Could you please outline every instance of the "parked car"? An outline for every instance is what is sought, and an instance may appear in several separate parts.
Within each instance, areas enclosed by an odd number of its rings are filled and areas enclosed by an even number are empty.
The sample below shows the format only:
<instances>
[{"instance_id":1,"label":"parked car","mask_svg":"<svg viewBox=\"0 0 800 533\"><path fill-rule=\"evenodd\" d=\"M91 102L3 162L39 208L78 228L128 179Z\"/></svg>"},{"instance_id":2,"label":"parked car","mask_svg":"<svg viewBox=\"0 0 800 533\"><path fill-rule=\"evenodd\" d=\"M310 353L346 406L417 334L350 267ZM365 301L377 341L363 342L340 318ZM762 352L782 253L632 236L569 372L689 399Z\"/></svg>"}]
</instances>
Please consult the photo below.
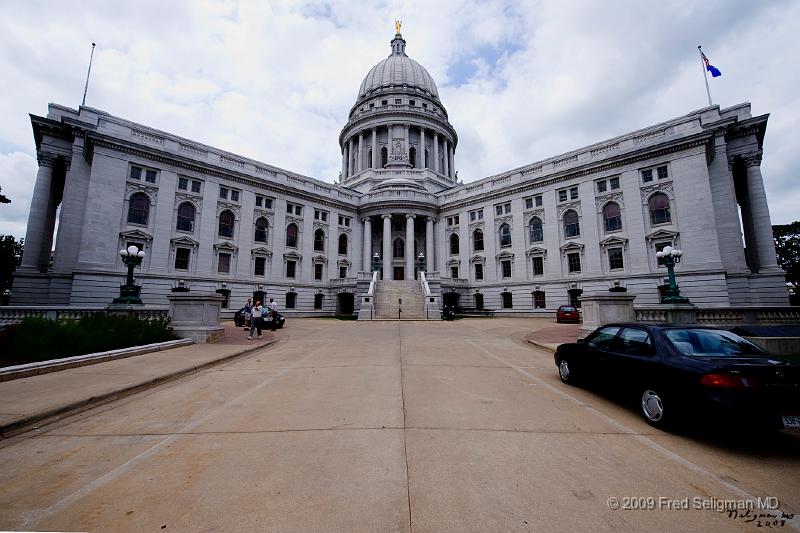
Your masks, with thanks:
<instances>
[{"instance_id":1,"label":"parked car","mask_svg":"<svg viewBox=\"0 0 800 533\"><path fill-rule=\"evenodd\" d=\"M245 315L245 308L243 307L234 313L234 323L236 327L244 327L246 322ZM277 318L277 323L276 327L279 329L283 327L285 323L285 319L279 312ZM266 328L269 319L265 317L265 326Z\"/></svg>"},{"instance_id":2,"label":"parked car","mask_svg":"<svg viewBox=\"0 0 800 533\"><path fill-rule=\"evenodd\" d=\"M580 320L580 315L578 310L576 307L569 305L560 305L557 311L556 318L557 323L566 322L573 322L578 323Z\"/></svg>"},{"instance_id":3,"label":"parked car","mask_svg":"<svg viewBox=\"0 0 800 533\"><path fill-rule=\"evenodd\" d=\"M638 400L641 414L653 426L662 427L685 420L690 415L708 415L729 418L739 425L800 429L800 363L773 357L756 345L729 331L693 325L649 325L623 323L603 326L579 342L559 345L554 356L561 380L566 384L608 385Z\"/></svg>"}]
</instances>

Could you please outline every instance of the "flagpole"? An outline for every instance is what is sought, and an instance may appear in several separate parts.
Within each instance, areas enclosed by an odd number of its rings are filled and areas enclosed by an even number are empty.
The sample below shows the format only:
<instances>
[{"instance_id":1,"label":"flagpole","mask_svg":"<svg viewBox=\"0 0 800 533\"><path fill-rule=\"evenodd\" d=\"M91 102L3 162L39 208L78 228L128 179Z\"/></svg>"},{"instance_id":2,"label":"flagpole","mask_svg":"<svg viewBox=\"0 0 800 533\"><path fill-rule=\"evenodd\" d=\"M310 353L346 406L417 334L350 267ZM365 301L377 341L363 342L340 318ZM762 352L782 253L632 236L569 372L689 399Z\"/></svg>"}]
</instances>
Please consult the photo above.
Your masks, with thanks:
<instances>
[{"instance_id":1,"label":"flagpole","mask_svg":"<svg viewBox=\"0 0 800 533\"><path fill-rule=\"evenodd\" d=\"M703 57L703 54L701 49L701 45L698 45L698 50L700 55L701 63L701 67L703 71L706 90L707 92L709 108L713 105L710 93L710 90L707 77L708 74Z\"/></svg>"},{"instance_id":2,"label":"flagpole","mask_svg":"<svg viewBox=\"0 0 800 533\"><path fill-rule=\"evenodd\" d=\"M93 54L95 47L95 43L93 42L90 56L90 60L87 75L85 86L82 103L81 106L85 106L86 97L88 89L89 77L90 77L91 69L93 58Z\"/></svg>"}]
</instances>

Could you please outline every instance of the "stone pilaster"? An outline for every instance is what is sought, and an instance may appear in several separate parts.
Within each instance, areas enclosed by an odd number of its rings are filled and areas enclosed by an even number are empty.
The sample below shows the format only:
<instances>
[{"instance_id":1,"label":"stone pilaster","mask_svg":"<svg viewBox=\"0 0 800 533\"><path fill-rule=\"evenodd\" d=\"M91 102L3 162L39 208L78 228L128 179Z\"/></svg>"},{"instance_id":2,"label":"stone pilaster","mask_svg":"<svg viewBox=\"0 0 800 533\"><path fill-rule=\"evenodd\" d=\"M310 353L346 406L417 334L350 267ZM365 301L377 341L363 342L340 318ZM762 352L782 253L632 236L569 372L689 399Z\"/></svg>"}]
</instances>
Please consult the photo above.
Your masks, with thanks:
<instances>
[{"instance_id":1,"label":"stone pilaster","mask_svg":"<svg viewBox=\"0 0 800 533\"><path fill-rule=\"evenodd\" d=\"M362 270L368 273L371 269L372 245L372 223L370 217L367 217L362 220L364 225L363 232L363 247Z\"/></svg>"},{"instance_id":2,"label":"stone pilaster","mask_svg":"<svg viewBox=\"0 0 800 533\"><path fill-rule=\"evenodd\" d=\"M348 177L354 175L353 160L352 156L353 152L353 139L351 136L348 143L348 154L347 165L348 171L347 173Z\"/></svg>"},{"instance_id":3,"label":"stone pilaster","mask_svg":"<svg viewBox=\"0 0 800 533\"><path fill-rule=\"evenodd\" d=\"M364 144L364 136L363 131L358 133L358 149L357 153L358 157L357 170L359 172L364 170L364 157L365 157L363 148Z\"/></svg>"},{"instance_id":4,"label":"stone pilaster","mask_svg":"<svg viewBox=\"0 0 800 533\"><path fill-rule=\"evenodd\" d=\"M756 243L757 255L759 266L759 271L768 270L778 270L773 234L767 199L760 167L762 156L762 150L758 150L743 157L747 173L747 181L748 199Z\"/></svg>"},{"instance_id":5,"label":"stone pilaster","mask_svg":"<svg viewBox=\"0 0 800 533\"><path fill-rule=\"evenodd\" d=\"M379 168L379 162L380 160L378 150L377 131L377 127L372 127L372 159L370 162L370 168Z\"/></svg>"},{"instance_id":6,"label":"stone pilaster","mask_svg":"<svg viewBox=\"0 0 800 533\"><path fill-rule=\"evenodd\" d=\"M39 167L32 197L25 240L25 245L22 259L21 268L33 271L46 271L49 261L49 254L43 254L43 248L48 216L48 209L52 187L53 169L56 158L53 154L38 152L37 156Z\"/></svg>"},{"instance_id":7,"label":"stone pilaster","mask_svg":"<svg viewBox=\"0 0 800 533\"><path fill-rule=\"evenodd\" d=\"M436 172L441 172L439 161L439 146L438 133L434 132L433 137L433 164L432 169Z\"/></svg>"},{"instance_id":8,"label":"stone pilaster","mask_svg":"<svg viewBox=\"0 0 800 533\"><path fill-rule=\"evenodd\" d=\"M342 178L346 178L347 176L347 162L348 158L347 149L347 145L345 144L342 148L342 171L341 169Z\"/></svg>"},{"instance_id":9,"label":"stone pilaster","mask_svg":"<svg viewBox=\"0 0 800 533\"><path fill-rule=\"evenodd\" d=\"M414 280L414 265L415 259L414 254L415 250L414 241L414 225L415 215L407 214L406 219L405 259L405 276L406 280Z\"/></svg>"},{"instance_id":10,"label":"stone pilaster","mask_svg":"<svg viewBox=\"0 0 800 533\"><path fill-rule=\"evenodd\" d=\"M393 279L392 262L391 222L393 216L389 214L387 215L382 215L383 223L383 234L382 238L383 258L383 280L389 280Z\"/></svg>"},{"instance_id":11,"label":"stone pilaster","mask_svg":"<svg viewBox=\"0 0 800 533\"><path fill-rule=\"evenodd\" d=\"M426 222L426 271L431 271L435 270L434 255L435 255L434 234L434 227L435 217L427 217Z\"/></svg>"},{"instance_id":12,"label":"stone pilaster","mask_svg":"<svg viewBox=\"0 0 800 533\"><path fill-rule=\"evenodd\" d=\"M425 155L426 151L425 142L425 128L420 126L420 150L419 148L420 155L419 159L420 163L418 166L423 169L427 167L427 163Z\"/></svg>"},{"instance_id":13,"label":"stone pilaster","mask_svg":"<svg viewBox=\"0 0 800 533\"><path fill-rule=\"evenodd\" d=\"M409 128L410 128L409 124L405 124L404 127L405 150L405 154L408 160L409 158L410 161L410 139Z\"/></svg>"},{"instance_id":14,"label":"stone pilaster","mask_svg":"<svg viewBox=\"0 0 800 533\"><path fill-rule=\"evenodd\" d=\"M448 150L447 157L449 173L448 175L451 179L455 179L454 156L453 147L452 143L448 143Z\"/></svg>"},{"instance_id":15,"label":"stone pilaster","mask_svg":"<svg viewBox=\"0 0 800 533\"><path fill-rule=\"evenodd\" d=\"M449 141L446 139L443 140L444 160L444 167L441 172L446 176L450 177L449 162Z\"/></svg>"}]
</instances>

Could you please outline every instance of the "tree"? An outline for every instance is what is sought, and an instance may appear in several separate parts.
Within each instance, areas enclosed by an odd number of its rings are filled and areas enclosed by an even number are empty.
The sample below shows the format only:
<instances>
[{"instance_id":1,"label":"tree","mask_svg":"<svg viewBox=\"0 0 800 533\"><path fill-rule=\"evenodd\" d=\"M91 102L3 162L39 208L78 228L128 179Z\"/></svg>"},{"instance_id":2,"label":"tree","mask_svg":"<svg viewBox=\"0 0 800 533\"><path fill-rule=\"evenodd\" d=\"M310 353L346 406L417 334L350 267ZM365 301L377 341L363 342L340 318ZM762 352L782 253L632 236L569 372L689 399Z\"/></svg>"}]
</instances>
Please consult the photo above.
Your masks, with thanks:
<instances>
[{"instance_id":1,"label":"tree","mask_svg":"<svg viewBox=\"0 0 800 533\"><path fill-rule=\"evenodd\" d=\"M11 235L0 235L0 294L6 290L11 288L12 278L12 274L17 267L19 262L17 256L21 257L23 249L23 238L18 241Z\"/></svg>"},{"instance_id":2,"label":"tree","mask_svg":"<svg viewBox=\"0 0 800 533\"><path fill-rule=\"evenodd\" d=\"M792 286L794 294L800 294L800 260L800 221L796 221L792 223L784 225L772 225L778 264L786 271L786 280Z\"/></svg>"},{"instance_id":3,"label":"tree","mask_svg":"<svg viewBox=\"0 0 800 533\"><path fill-rule=\"evenodd\" d=\"M2 187L0 187L0 203L10 203L11 201L10 199L1 193L2 189Z\"/></svg>"}]
</instances>

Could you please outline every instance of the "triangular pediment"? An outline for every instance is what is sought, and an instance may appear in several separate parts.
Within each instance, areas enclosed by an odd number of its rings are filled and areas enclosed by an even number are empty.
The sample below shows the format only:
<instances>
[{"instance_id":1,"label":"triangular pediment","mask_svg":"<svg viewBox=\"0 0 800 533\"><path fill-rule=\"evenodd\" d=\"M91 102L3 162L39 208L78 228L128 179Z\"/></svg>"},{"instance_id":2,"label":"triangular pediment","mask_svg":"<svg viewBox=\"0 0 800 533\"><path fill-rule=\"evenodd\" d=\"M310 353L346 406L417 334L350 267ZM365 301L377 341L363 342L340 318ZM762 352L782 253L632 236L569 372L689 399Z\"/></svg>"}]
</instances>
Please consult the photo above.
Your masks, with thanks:
<instances>
[{"instance_id":1,"label":"triangular pediment","mask_svg":"<svg viewBox=\"0 0 800 533\"><path fill-rule=\"evenodd\" d=\"M565 244L560 247L561 252L562 251L579 251L583 249L584 248L584 244L577 242L573 241Z\"/></svg>"},{"instance_id":2,"label":"triangular pediment","mask_svg":"<svg viewBox=\"0 0 800 533\"><path fill-rule=\"evenodd\" d=\"M199 246L199 242L187 236L183 235L178 237L173 238L170 242L174 245L183 246L188 246L197 247Z\"/></svg>"},{"instance_id":3,"label":"triangular pediment","mask_svg":"<svg viewBox=\"0 0 800 533\"><path fill-rule=\"evenodd\" d=\"M659 229L646 235L646 239L650 240L663 239L672 239L680 234L675 231L664 229Z\"/></svg>"},{"instance_id":4,"label":"triangular pediment","mask_svg":"<svg viewBox=\"0 0 800 533\"><path fill-rule=\"evenodd\" d=\"M268 248L264 247L258 247L251 249L251 254L254 255L265 255L270 256L272 255L272 251Z\"/></svg>"},{"instance_id":5,"label":"triangular pediment","mask_svg":"<svg viewBox=\"0 0 800 533\"><path fill-rule=\"evenodd\" d=\"M500 260L503 259L512 259L513 261L514 256L515 255L511 252L507 250L504 250L496 254L496 259Z\"/></svg>"},{"instance_id":6,"label":"triangular pediment","mask_svg":"<svg viewBox=\"0 0 800 533\"><path fill-rule=\"evenodd\" d=\"M627 245L628 239L624 237L616 236L610 236L600 241L600 246L623 245Z\"/></svg>"},{"instance_id":7,"label":"triangular pediment","mask_svg":"<svg viewBox=\"0 0 800 533\"><path fill-rule=\"evenodd\" d=\"M527 250L526 254L530 256L533 255L546 255L547 253L547 249L545 248L534 246Z\"/></svg>"},{"instance_id":8,"label":"triangular pediment","mask_svg":"<svg viewBox=\"0 0 800 533\"><path fill-rule=\"evenodd\" d=\"M291 252L284 253L284 259L293 260L301 260L302 256L295 251L289 251Z\"/></svg>"},{"instance_id":9,"label":"triangular pediment","mask_svg":"<svg viewBox=\"0 0 800 533\"><path fill-rule=\"evenodd\" d=\"M219 242L221 243L216 243L214 244L214 248L218 250L224 250L234 252L238 250L238 247L233 244L229 242Z\"/></svg>"},{"instance_id":10,"label":"triangular pediment","mask_svg":"<svg viewBox=\"0 0 800 533\"><path fill-rule=\"evenodd\" d=\"M136 229L130 230L120 232L120 236L127 239L152 240L152 235L140 229Z\"/></svg>"}]
</instances>

